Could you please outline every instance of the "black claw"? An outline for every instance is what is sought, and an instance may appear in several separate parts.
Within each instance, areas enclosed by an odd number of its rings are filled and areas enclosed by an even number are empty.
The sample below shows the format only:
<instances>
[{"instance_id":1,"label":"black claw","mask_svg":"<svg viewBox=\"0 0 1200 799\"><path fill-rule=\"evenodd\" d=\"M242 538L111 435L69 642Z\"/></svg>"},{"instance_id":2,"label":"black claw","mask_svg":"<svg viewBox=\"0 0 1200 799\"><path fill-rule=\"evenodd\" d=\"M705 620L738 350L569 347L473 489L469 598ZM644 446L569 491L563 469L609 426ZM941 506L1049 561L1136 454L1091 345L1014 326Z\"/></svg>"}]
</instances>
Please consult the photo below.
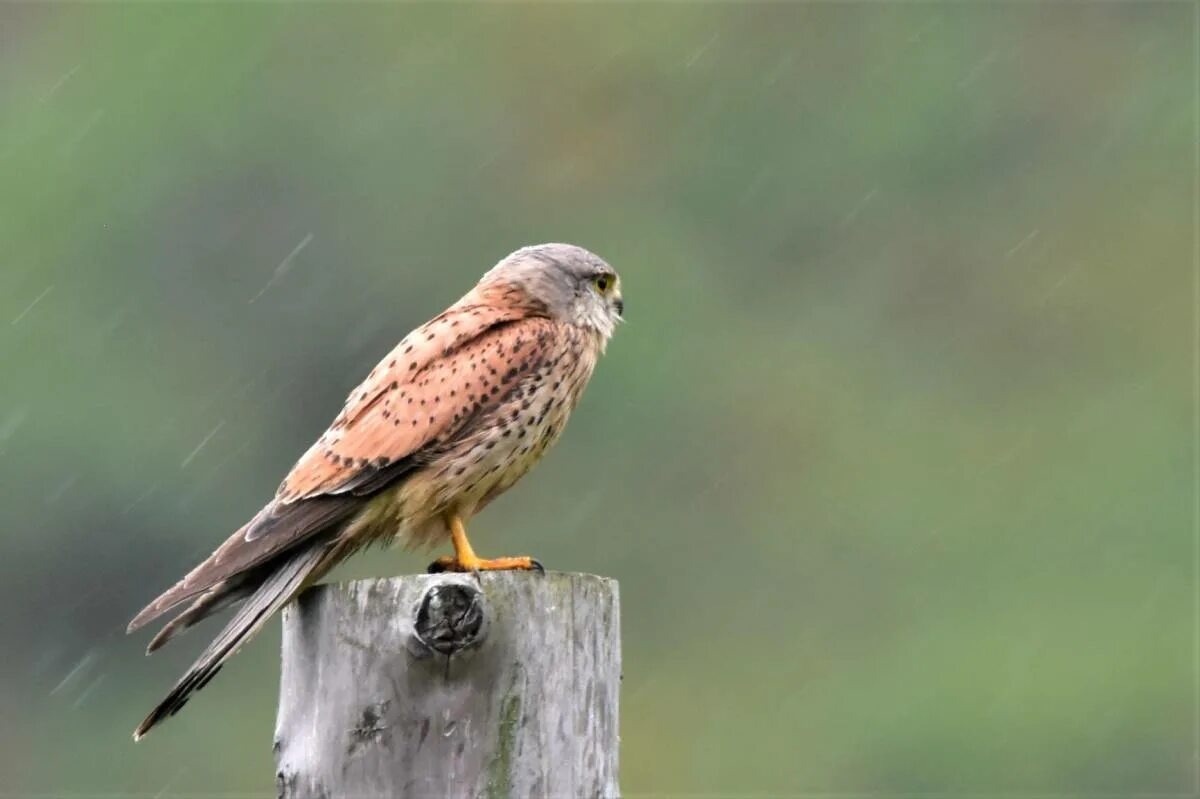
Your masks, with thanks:
<instances>
[{"instance_id":1,"label":"black claw","mask_svg":"<svg viewBox=\"0 0 1200 799\"><path fill-rule=\"evenodd\" d=\"M545 575L545 569L542 563L538 560L534 558L531 558L530 561L532 569L538 573L543 576Z\"/></svg>"},{"instance_id":2,"label":"black claw","mask_svg":"<svg viewBox=\"0 0 1200 799\"><path fill-rule=\"evenodd\" d=\"M441 562L436 560L427 566L427 573L434 574L443 573L447 571L447 567Z\"/></svg>"}]
</instances>

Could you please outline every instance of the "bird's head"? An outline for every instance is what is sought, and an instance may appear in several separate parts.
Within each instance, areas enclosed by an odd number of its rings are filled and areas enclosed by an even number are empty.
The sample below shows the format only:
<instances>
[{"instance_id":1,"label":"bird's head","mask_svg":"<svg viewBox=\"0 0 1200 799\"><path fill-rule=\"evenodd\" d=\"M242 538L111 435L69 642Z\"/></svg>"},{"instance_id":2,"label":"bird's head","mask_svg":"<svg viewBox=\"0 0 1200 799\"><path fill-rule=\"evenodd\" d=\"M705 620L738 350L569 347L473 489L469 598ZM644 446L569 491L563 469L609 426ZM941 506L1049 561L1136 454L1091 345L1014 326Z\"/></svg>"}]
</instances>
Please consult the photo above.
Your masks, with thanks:
<instances>
[{"instance_id":1,"label":"bird's head","mask_svg":"<svg viewBox=\"0 0 1200 799\"><path fill-rule=\"evenodd\" d=\"M619 278L614 269L601 258L583 248L569 244L549 243L521 248L503 259L482 278L481 285L504 283L519 287L552 318L595 331L604 342L611 336L616 325L623 318L624 306Z\"/></svg>"}]
</instances>

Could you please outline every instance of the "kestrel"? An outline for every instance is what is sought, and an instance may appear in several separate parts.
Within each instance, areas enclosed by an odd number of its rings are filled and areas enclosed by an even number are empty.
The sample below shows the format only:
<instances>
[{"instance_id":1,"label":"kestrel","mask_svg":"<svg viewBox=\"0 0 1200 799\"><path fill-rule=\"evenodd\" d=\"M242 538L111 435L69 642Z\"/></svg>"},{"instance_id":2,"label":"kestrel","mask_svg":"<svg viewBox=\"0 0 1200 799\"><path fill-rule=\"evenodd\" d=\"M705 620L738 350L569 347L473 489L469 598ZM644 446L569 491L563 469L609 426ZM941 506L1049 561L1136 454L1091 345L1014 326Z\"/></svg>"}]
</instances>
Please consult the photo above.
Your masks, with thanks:
<instances>
[{"instance_id":1,"label":"kestrel","mask_svg":"<svg viewBox=\"0 0 1200 799\"><path fill-rule=\"evenodd\" d=\"M148 654L207 615L240 603L237 613L133 734L136 741L161 720L177 712L274 613L342 560L368 544L396 540L409 545L431 545L450 538L455 555L437 559L430 571L540 570L542 565L528 556L480 559L467 539L464 523L526 474L560 435L624 311L618 275L606 262L585 249L567 244L545 244L519 249L498 263L464 297L404 338L352 392L335 420L293 467L270 502L210 556L138 614L129 625L130 633L189 599L191 603L160 630L148 646Z\"/></svg>"}]
</instances>

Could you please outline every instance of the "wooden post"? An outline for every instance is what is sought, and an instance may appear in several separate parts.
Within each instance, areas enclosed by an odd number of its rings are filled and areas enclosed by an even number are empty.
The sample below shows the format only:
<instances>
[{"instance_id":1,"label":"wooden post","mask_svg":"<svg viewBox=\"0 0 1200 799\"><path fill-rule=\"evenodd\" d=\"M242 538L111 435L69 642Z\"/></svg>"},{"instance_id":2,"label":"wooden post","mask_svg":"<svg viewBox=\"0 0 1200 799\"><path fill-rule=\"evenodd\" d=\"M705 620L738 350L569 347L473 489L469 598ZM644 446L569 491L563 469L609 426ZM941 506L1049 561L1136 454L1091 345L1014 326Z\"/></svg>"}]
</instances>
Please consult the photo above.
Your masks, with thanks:
<instances>
[{"instance_id":1,"label":"wooden post","mask_svg":"<svg viewBox=\"0 0 1200 799\"><path fill-rule=\"evenodd\" d=\"M276 780L279 797L338 799L342 797L589 797L617 797L618 697L620 678L618 595L616 581L585 574L496 572L481 575L439 574L325 585L307 591L284 611L280 702L275 733Z\"/></svg>"}]
</instances>

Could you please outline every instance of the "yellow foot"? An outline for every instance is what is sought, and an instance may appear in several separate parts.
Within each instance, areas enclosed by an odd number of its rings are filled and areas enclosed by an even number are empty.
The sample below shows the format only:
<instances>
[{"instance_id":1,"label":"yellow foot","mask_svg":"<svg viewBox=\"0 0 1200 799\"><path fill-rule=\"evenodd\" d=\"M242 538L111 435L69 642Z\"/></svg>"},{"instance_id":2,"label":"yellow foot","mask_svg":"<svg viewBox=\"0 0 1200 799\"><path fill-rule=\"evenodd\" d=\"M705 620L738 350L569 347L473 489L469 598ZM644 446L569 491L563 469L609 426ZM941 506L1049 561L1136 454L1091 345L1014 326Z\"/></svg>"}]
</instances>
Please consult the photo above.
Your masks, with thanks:
<instances>
[{"instance_id":1,"label":"yellow foot","mask_svg":"<svg viewBox=\"0 0 1200 799\"><path fill-rule=\"evenodd\" d=\"M455 572L477 573L482 571L505 570L523 570L536 571L544 575L544 568L538 560L527 556L507 557L491 559L483 559L476 557L464 558L460 556L442 556L428 566L428 573Z\"/></svg>"},{"instance_id":2,"label":"yellow foot","mask_svg":"<svg viewBox=\"0 0 1200 799\"><path fill-rule=\"evenodd\" d=\"M467 538L462 518L455 510L445 514L445 520L456 555L439 558L427 568L429 573L448 572L461 572L472 573L478 576L481 571L504 570L530 570L544 574L544 568L540 562L527 556L482 559L475 554Z\"/></svg>"}]
</instances>

